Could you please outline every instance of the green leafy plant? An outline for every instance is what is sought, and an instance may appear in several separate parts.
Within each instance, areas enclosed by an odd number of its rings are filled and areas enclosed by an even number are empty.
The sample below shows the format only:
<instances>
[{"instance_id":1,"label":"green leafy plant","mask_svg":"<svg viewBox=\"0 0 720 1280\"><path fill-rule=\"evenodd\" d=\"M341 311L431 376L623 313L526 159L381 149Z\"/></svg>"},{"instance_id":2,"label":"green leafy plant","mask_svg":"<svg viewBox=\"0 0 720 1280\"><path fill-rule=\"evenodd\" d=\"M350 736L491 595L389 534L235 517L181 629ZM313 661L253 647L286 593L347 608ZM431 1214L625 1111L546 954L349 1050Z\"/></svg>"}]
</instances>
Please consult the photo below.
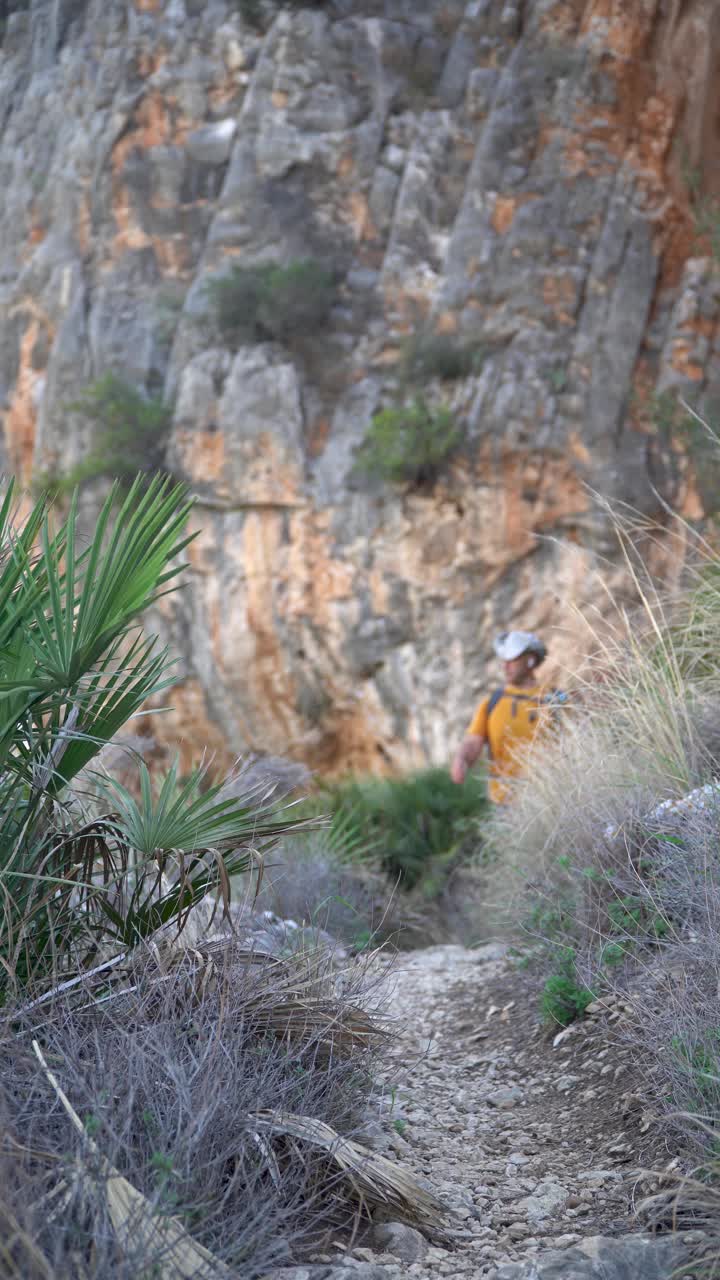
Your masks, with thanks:
<instances>
[{"instance_id":1,"label":"green leafy plant","mask_svg":"<svg viewBox=\"0 0 720 1280\"><path fill-rule=\"evenodd\" d=\"M428 487L434 484L443 469L461 442L462 434L451 411L443 407L433 408L423 397L417 397L413 404L387 409L374 415L365 438L357 453L356 466L360 472L388 482L417 487Z\"/></svg>"},{"instance_id":2,"label":"green leafy plant","mask_svg":"<svg viewBox=\"0 0 720 1280\"><path fill-rule=\"evenodd\" d=\"M324 788L319 801L332 812L331 826L338 824L345 833L356 831L358 846L373 853L390 877L400 880L404 888L411 888L433 869L433 863L439 860L446 862L467 848L474 850L479 842L480 821L488 809L483 781L477 778L469 779L463 787L457 787L443 769L428 769L404 778L392 779L355 779Z\"/></svg>"},{"instance_id":3,"label":"green leafy plant","mask_svg":"<svg viewBox=\"0 0 720 1280\"><path fill-rule=\"evenodd\" d=\"M478 372L482 366L486 353L484 348L474 343L464 342L453 334L435 333L420 330L404 343L401 367L401 376L406 383L412 384L423 383L436 378L449 381L462 379Z\"/></svg>"},{"instance_id":4,"label":"green leafy plant","mask_svg":"<svg viewBox=\"0 0 720 1280\"><path fill-rule=\"evenodd\" d=\"M255 342L271 339L288 344L311 335L327 323L337 293L334 272L313 258L294 260L287 265L267 264L254 267L234 266L229 273L211 280L207 287L216 321L223 337L232 343Z\"/></svg>"},{"instance_id":5,"label":"green leafy plant","mask_svg":"<svg viewBox=\"0 0 720 1280\"><path fill-rule=\"evenodd\" d=\"M13 521L13 484L0 507L0 1004L10 990L80 973L111 944L130 949L163 925L182 927L189 907L213 891L229 898L229 872L251 867L256 839L289 828L237 800L224 800L215 789L200 795L198 774L179 787L173 769L154 802L146 771L141 770L142 795L136 803L115 784L112 810L102 809L102 788L93 797L87 768L99 751L148 699L172 684L169 654L141 630L140 615L170 589L182 567L179 557L190 539L184 530L189 510L184 489L157 478L144 485L139 477L122 503L115 485L103 506L90 541L80 541L75 494L67 518L55 529L45 500L40 500L20 528ZM70 787L84 771L83 791Z\"/></svg>"},{"instance_id":6,"label":"green leafy plant","mask_svg":"<svg viewBox=\"0 0 720 1280\"><path fill-rule=\"evenodd\" d=\"M162 472L165 445L171 421L171 409L159 399L146 396L124 379L110 372L89 385L78 399L68 407L83 416L93 427L91 448L85 458L69 471L36 475L33 487L36 492L48 490L67 494L86 481L104 476L120 480L126 488L139 473L148 476Z\"/></svg>"},{"instance_id":7,"label":"green leafy plant","mask_svg":"<svg viewBox=\"0 0 720 1280\"><path fill-rule=\"evenodd\" d=\"M547 380L550 386L556 393L560 394L567 389L568 381L568 374L566 368L561 366L557 366L548 371Z\"/></svg>"},{"instance_id":8,"label":"green leafy plant","mask_svg":"<svg viewBox=\"0 0 720 1280\"><path fill-rule=\"evenodd\" d=\"M545 982L541 997L541 1011L544 1021L566 1026L580 1016L594 998L594 994L578 977L575 960L575 951L570 947L561 949L556 964L556 972L550 975Z\"/></svg>"}]
</instances>

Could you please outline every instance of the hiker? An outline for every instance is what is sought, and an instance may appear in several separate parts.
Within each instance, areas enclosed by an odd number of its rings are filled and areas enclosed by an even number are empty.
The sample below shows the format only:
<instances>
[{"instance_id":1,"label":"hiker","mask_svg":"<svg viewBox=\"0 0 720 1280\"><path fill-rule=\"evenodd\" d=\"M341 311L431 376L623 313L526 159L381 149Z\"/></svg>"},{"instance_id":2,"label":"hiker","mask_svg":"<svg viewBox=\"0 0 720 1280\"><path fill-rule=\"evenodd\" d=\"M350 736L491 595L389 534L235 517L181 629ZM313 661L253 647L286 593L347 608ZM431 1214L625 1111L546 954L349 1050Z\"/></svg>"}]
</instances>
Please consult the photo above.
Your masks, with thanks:
<instances>
[{"instance_id":1,"label":"hiker","mask_svg":"<svg viewBox=\"0 0 720 1280\"><path fill-rule=\"evenodd\" d=\"M496 803L504 803L510 798L511 789L503 780L522 772L522 763L516 756L517 748L529 743L552 711L553 704L565 700L565 695L544 689L537 683L536 673L546 656L546 647L535 634L523 631L510 631L500 635L494 642L494 651L503 663L506 683L481 701L476 710L465 737L454 758L450 770L452 779L457 785L464 782L468 769L480 756L487 744L490 761L489 797Z\"/></svg>"}]
</instances>

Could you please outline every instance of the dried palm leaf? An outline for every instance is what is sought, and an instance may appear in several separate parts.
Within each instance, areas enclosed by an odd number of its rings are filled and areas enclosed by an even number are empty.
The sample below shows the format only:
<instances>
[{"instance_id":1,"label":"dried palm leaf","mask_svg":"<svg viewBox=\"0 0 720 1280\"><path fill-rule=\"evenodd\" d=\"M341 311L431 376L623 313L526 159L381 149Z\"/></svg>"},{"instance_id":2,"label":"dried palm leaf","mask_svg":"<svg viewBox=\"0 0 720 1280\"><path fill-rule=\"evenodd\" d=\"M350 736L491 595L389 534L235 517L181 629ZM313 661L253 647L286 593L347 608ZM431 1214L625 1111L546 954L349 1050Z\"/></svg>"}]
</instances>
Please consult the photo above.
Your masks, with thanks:
<instances>
[{"instance_id":1,"label":"dried palm leaf","mask_svg":"<svg viewBox=\"0 0 720 1280\"><path fill-rule=\"evenodd\" d=\"M53 1271L47 1260L30 1237L21 1227L7 1206L0 1201L0 1280L53 1280Z\"/></svg>"},{"instance_id":2,"label":"dried palm leaf","mask_svg":"<svg viewBox=\"0 0 720 1280\"><path fill-rule=\"evenodd\" d=\"M417 1179L392 1162L355 1141L342 1137L330 1126L314 1118L264 1109L247 1117L258 1133L294 1140L323 1152L347 1180L361 1207L381 1207L394 1217L429 1229L440 1228L450 1210L430 1191L423 1187Z\"/></svg>"},{"instance_id":3,"label":"dried palm leaf","mask_svg":"<svg viewBox=\"0 0 720 1280\"><path fill-rule=\"evenodd\" d=\"M154 1273L162 1280L179 1280L186 1277L196 1280L222 1280L232 1274L223 1263L192 1238L178 1219L170 1216L158 1217L153 1211L150 1202L102 1156L96 1144L87 1134L80 1119L46 1063L38 1042L33 1040L33 1049L48 1080L75 1127L83 1134L86 1144L96 1159L104 1185L110 1219L122 1247L140 1249L153 1259ZM83 1170L86 1181L95 1176Z\"/></svg>"}]
</instances>

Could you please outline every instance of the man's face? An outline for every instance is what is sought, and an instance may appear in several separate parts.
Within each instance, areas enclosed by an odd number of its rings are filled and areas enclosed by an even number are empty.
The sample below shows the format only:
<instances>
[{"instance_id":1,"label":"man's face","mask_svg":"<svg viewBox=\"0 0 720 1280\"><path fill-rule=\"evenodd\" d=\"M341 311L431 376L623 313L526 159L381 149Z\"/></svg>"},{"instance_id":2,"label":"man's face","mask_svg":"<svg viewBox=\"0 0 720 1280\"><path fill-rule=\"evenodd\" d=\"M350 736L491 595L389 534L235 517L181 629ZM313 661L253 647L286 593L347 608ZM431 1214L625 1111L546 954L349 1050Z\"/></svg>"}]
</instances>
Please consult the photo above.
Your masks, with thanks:
<instances>
[{"instance_id":1,"label":"man's face","mask_svg":"<svg viewBox=\"0 0 720 1280\"><path fill-rule=\"evenodd\" d=\"M532 670L534 666L534 662L531 654L524 654L517 658L504 662L504 667L505 677L508 683L514 683L526 676L528 672Z\"/></svg>"}]
</instances>

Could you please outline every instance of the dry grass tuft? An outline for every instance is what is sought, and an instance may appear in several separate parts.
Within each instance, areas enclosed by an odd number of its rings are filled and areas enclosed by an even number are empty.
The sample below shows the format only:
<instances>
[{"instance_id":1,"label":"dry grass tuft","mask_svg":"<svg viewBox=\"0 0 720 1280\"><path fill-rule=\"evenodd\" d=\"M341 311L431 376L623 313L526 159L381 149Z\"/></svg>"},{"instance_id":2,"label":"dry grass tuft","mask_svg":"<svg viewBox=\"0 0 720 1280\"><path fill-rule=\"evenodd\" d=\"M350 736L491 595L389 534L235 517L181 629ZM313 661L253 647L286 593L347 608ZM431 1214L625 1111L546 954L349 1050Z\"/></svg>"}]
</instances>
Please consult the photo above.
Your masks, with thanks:
<instances>
[{"instance_id":1,"label":"dry grass tuft","mask_svg":"<svg viewBox=\"0 0 720 1280\"><path fill-rule=\"evenodd\" d=\"M640 603L633 614L617 609L614 623L595 627L595 655L577 679L578 688L556 736L533 745L527 778L517 783L514 801L496 817L494 840L499 859L496 894L503 916L531 945L530 953L551 976L544 990L549 999L560 990L570 1001L587 993L620 992L633 1013L628 1031L646 1074L644 1104L666 1123L679 1150L716 1142L720 1118L720 802L710 787L690 804L676 802L720 775L720 673L716 639L720 614L720 564L711 548L703 547L681 591L669 602L655 591L631 550L636 529L627 523L618 527ZM690 1123L688 1115L706 1117L714 1137ZM500 890L509 881L514 891Z\"/></svg>"},{"instance_id":2,"label":"dry grass tuft","mask_svg":"<svg viewBox=\"0 0 720 1280\"><path fill-rule=\"evenodd\" d=\"M387 1033L377 1014L378 1000L366 967L356 964L340 972L316 955L280 960L219 946L161 958L150 948L100 991L96 983L58 995L46 1005L8 1013L0 1027L0 1211L7 1222L8 1274L70 1279L86 1273L100 1280L127 1280L143 1273L161 1276L241 1274L247 1280L303 1254L310 1245L348 1228L374 1203L371 1187L408 1218L427 1221L427 1194L409 1185L403 1202L403 1177L384 1191L381 1166L372 1152L366 1158L350 1135L366 1118L372 1095L373 1052ZM270 1116L301 1117L306 1136L270 1133ZM335 1138L325 1145L307 1140L310 1125ZM345 1168L335 1151L352 1152L356 1164ZM30 1043L34 1040L45 1066L41 1067Z\"/></svg>"}]
</instances>

